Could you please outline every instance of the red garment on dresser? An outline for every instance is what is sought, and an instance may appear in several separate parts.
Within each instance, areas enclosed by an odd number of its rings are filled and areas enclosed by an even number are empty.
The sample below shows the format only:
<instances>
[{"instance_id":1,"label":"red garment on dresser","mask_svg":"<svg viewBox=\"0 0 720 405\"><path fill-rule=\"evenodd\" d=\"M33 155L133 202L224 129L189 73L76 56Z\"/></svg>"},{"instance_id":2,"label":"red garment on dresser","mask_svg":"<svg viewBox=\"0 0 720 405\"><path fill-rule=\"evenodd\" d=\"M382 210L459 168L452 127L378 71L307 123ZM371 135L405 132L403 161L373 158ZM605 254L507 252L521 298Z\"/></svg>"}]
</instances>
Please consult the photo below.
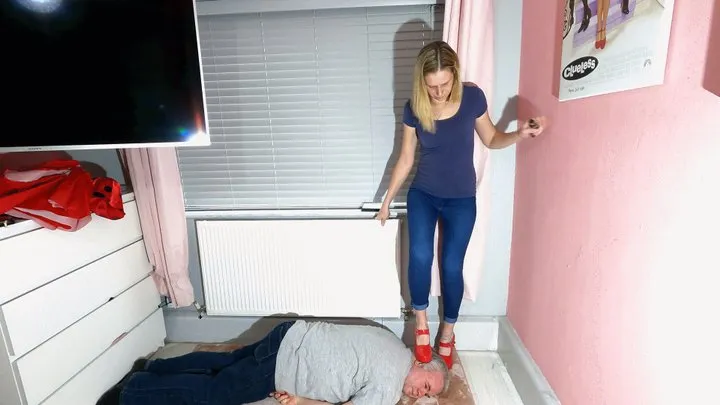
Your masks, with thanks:
<instances>
[{"instance_id":1,"label":"red garment on dresser","mask_svg":"<svg viewBox=\"0 0 720 405\"><path fill-rule=\"evenodd\" d=\"M121 187L117 181L111 178L105 177L98 177L93 180L93 192L90 201L90 211L102 217L115 220L123 218L125 214L124 215Z\"/></svg>"},{"instance_id":2,"label":"red garment on dresser","mask_svg":"<svg viewBox=\"0 0 720 405\"><path fill-rule=\"evenodd\" d=\"M24 170L4 169L0 175L0 214L4 213L16 217L33 220L45 228L72 231L80 229L90 222L92 213L111 219L118 219L124 217L119 183L112 179L104 178L92 179L76 160L53 160Z\"/></svg>"}]
</instances>

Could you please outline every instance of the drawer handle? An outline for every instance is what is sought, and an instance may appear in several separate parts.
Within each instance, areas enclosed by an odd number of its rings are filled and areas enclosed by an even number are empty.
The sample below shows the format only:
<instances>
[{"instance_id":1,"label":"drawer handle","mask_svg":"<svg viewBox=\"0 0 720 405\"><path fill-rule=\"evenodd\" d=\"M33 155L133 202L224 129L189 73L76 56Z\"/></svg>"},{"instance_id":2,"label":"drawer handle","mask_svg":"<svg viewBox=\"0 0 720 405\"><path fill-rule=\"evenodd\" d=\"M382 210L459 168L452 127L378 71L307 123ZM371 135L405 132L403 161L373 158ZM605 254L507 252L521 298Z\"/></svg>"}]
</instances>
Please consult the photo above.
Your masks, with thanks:
<instances>
[{"instance_id":1,"label":"drawer handle","mask_svg":"<svg viewBox=\"0 0 720 405\"><path fill-rule=\"evenodd\" d=\"M111 344L112 347L114 345L123 339L124 337L128 335L128 332L124 332L116 338Z\"/></svg>"}]
</instances>

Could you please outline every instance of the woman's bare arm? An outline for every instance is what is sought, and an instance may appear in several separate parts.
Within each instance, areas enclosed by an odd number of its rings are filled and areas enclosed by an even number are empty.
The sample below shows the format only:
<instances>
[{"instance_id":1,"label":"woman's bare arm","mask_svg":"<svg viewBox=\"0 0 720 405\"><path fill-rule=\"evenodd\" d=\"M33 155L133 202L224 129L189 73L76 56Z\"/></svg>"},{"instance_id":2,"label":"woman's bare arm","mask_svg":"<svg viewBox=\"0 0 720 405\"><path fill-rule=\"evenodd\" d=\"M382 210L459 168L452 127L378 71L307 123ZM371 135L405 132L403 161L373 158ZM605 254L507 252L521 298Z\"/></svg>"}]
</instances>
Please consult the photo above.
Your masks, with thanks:
<instances>
[{"instance_id":1,"label":"woman's bare arm","mask_svg":"<svg viewBox=\"0 0 720 405\"><path fill-rule=\"evenodd\" d=\"M475 122L475 129L485 146L490 149L501 149L514 144L522 139L518 131L507 133L498 130L492 122L487 111L482 116L478 117Z\"/></svg>"},{"instance_id":2,"label":"woman's bare arm","mask_svg":"<svg viewBox=\"0 0 720 405\"><path fill-rule=\"evenodd\" d=\"M485 112L482 116L478 117L475 122L475 129L482 141L484 145L490 149L501 149L512 145L521 140L531 137L535 137L541 134L544 130L546 123L546 118L543 116L534 118L526 122L521 123L518 130L510 133L506 133L498 130L494 125L489 117L488 112Z\"/></svg>"},{"instance_id":3,"label":"woman's bare arm","mask_svg":"<svg viewBox=\"0 0 720 405\"><path fill-rule=\"evenodd\" d=\"M414 163L417 140L415 128L403 124L403 134L402 145L400 155L392 173L388 191L383 203L384 208L389 208L390 204L397 194L400 188L407 178L411 170Z\"/></svg>"}]
</instances>

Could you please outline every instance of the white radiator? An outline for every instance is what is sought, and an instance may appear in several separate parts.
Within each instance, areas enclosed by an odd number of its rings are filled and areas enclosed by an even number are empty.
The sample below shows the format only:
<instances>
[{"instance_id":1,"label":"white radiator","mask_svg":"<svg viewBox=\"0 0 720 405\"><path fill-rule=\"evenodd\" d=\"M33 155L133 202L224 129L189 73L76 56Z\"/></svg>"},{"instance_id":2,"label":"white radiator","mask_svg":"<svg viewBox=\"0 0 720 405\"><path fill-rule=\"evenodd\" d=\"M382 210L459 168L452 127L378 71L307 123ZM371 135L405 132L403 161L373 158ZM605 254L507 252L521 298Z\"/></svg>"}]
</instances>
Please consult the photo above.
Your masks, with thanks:
<instances>
[{"instance_id":1,"label":"white radiator","mask_svg":"<svg viewBox=\"0 0 720 405\"><path fill-rule=\"evenodd\" d=\"M292 313L302 316L327 317L400 317L402 302L400 288L399 221L395 219L388 220L383 228L375 219L301 219L297 220L209 220L196 222L207 315L246 316L263 316Z\"/></svg>"}]
</instances>

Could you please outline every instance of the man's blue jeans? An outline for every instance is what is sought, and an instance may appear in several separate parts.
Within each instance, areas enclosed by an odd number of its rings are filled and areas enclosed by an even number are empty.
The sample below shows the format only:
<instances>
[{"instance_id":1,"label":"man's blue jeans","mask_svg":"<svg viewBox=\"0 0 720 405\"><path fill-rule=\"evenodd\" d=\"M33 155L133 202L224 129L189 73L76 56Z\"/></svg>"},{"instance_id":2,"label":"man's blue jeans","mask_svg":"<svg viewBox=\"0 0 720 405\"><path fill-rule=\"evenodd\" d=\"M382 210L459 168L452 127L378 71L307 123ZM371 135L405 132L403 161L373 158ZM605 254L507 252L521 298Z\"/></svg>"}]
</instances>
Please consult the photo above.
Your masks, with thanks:
<instances>
[{"instance_id":1,"label":"man's blue jeans","mask_svg":"<svg viewBox=\"0 0 720 405\"><path fill-rule=\"evenodd\" d=\"M436 224L439 219L441 227L441 236L439 243L441 254L440 263L444 322L456 323L464 291L463 268L465 256L476 218L476 198L440 198L411 187L407 195L407 215L409 238L409 263L408 276L413 310L425 310L428 306L431 278L432 263L434 258L434 240Z\"/></svg>"},{"instance_id":2,"label":"man's blue jeans","mask_svg":"<svg viewBox=\"0 0 720 405\"><path fill-rule=\"evenodd\" d=\"M153 360L148 362L145 370L133 374L123 388L120 401L121 405L236 405L254 402L267 398L275 389L275 376L276 358L282 339L294 322L285 322L274 328L265 338L253 344L228 353L196 352L174 358Z\"/></svg>"}]
</instances>

